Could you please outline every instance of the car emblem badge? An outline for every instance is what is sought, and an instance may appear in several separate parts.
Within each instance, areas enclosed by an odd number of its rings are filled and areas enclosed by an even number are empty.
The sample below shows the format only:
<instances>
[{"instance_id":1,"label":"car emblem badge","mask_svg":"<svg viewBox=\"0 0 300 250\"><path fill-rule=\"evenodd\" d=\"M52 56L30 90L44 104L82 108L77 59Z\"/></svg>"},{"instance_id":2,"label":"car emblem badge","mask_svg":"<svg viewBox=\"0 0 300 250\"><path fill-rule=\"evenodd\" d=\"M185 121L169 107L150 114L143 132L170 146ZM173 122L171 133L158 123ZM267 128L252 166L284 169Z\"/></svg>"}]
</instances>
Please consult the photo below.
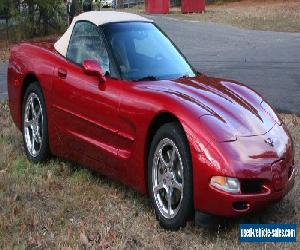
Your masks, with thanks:
<instances>
[{"instance_id":1,"label":"car emblem badge","mask_svg":"<svg viewBox=\"0 0 300 250\"><path fill-rule=\"evenodd\" d=\"M274 146L274 142L272 138L267 138L265 141L266 143L273 147Z\"/></svg>"}]
</instances>

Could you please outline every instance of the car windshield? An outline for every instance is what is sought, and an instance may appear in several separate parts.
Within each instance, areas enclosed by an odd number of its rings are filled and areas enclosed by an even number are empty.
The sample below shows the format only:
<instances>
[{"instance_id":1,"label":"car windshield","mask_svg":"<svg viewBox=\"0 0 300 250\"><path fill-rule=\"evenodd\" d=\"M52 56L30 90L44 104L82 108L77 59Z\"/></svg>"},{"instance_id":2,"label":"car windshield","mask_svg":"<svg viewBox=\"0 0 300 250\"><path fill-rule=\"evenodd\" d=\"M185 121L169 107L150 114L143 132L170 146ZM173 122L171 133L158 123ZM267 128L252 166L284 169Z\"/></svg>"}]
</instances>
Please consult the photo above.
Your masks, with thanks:
<instances>
[{"instance_id":1,"label":"car windshield","mask_svg":"<svg viewBox=\"0 0 300 250\"><path fill-rule=\"evenodd\" d=\"M176 79L182 77L191 77L195 76L194 71L184 58L170 41L154 24L145 22L126 22L124 23L110 23L103 26L105 36L112 48L113 53L119 67L121 73L122 79L139 81L140 80L163 80Z\"/></svg>"}]
</instances>

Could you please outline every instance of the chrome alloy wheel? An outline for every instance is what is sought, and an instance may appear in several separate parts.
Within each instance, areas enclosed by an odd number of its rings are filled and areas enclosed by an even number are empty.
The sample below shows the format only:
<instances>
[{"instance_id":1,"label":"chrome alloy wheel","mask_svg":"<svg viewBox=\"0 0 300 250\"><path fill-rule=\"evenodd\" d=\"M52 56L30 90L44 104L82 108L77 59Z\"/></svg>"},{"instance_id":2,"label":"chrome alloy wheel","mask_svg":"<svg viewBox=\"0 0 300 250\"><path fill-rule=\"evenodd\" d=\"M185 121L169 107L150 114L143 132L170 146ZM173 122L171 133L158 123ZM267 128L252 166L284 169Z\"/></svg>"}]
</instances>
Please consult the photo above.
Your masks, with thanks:
<instances>
[{"instance_id":1,"label":"chrome alloy wheel","mask_svg":"<svg viewBox=\"0 0 300 250\"><path fill-rule=\"evenodd\" d=\"M165 218L170 219L174 218L177 214L181 206L183 195L184 180L183 175L183 166L180 154L178 148L172 140L168 138L163 138L158 144L155 151L153 162L152 174L153 178L153 190L155 202L160 212Z\"/></svg>"},{"instance_id":2,"label":"chrome alloy wheel","mask_svg":"<svg viewBox=\"0 0 300 250\"><path fill-rule=\"evenodd\" d=\"M43 127L43 112L41 103L38 96L34 93L30 93L26 101L25 108L24 113L25 111L24 118L24 128L23 128L26 146L28 151L32 157L36 157L39 154L42 147L43 139L42 129Z\"/></svg>"}]
</instances>

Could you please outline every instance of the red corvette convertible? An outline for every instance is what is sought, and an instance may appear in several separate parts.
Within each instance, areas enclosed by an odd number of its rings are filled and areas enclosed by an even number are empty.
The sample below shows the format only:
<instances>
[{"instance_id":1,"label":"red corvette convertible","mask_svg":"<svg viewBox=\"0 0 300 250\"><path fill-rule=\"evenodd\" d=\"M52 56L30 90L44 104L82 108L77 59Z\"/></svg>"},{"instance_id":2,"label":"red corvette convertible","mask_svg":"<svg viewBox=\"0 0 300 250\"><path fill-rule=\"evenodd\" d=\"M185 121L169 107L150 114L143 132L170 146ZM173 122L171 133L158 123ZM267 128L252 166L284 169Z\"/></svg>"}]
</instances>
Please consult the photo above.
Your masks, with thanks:
<instances>
[{"instance_id":1,"label":"red corvette convertible","mask_svg":"<svg viewBox=\"0 0 300 250\"><path fill-rule=\"evenodd\" d=\"M295 174L293 142L285 126L267 102L254 91L237 82L209 77L195 71L175 46L152 21L138 15L108 11L104 12L90 12L79 15L58 42L22 43L14 47L11 53L8 72L9 105L14 122L22 132L26 155L32 162L41 162L53 154L79 163L120 181L143 193L148 193L158 219L163 227L174 230L185 225L186 221L197 211L224 216L241 216L279 200L293 187Z\"/></svg>"}]
</instances>

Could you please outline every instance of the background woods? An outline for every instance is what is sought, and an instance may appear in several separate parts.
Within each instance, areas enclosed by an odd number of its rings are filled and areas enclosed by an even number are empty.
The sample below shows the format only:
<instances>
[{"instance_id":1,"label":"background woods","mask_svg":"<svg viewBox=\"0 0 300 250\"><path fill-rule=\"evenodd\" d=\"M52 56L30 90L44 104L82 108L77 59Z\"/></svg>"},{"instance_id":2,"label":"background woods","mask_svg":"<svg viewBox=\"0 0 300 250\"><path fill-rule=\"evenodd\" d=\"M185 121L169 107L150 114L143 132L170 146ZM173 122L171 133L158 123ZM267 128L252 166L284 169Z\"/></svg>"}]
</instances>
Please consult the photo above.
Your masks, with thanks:
<instances>
[{"instance_id":1,"label":"background woods","mask_svg":"<svg viewBox=\"0 0 300 250\"><path fill-rule=\"evenodd\" d=\"M59 32L66 24L66 8L63 0L0 0L0 17L2 21L0 25L2 26L1 41L4 37L2 35L6 33L6 36L9 36L9 40L17 40L25 38L30 38L36 36L42 36L47 35L54 32ZM3 28L5 23L5 29ZM3 32L4 29L6 32Z\"/></svg>"}]
</instances>

